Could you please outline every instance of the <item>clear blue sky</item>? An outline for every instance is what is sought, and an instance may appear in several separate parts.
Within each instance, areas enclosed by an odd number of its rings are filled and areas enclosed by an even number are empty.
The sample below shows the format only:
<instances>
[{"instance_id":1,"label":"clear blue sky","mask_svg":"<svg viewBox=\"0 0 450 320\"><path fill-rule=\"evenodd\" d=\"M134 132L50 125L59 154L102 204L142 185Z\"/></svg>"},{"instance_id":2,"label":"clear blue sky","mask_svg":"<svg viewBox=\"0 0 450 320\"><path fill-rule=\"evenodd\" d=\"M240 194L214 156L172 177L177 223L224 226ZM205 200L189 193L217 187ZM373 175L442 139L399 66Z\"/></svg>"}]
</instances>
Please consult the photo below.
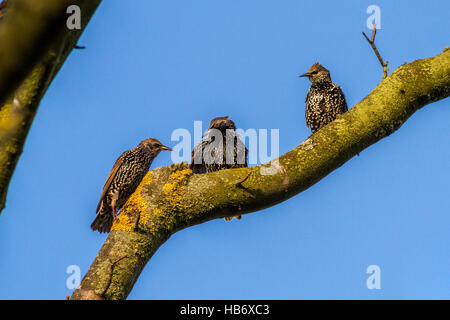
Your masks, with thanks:
<instances>
[{"instance_id":1,"label":"clear blue sky","mask_svg":"<svg viewBox=\"0 0 450 320\"><path fill-rule=\"evenodd\" d=\"M372 4L380 5L382 29L378 32L376 42L391 71L406 62L439 54L448 44L450 1L270 1L266 0L240 1L154 1L136 0L129 4L116 0L103 1L79 42L88 48L72 53L43 100L11 183L6 209L0 217L0 299L63 299L72 291L66 288L66 266L79 265L84 275L106 237L89 229L104 181L117 157L146 137L155 137L169 145L172 131L178 128L192 129L194 120L209 121L212 117L228 115L242 128L280 128L280 152L284 153L295 147L310 134L304 122L304 99L310 83L297 77L317 61L329 68L334 81L342 86L350 107L364 98L380 81L382 69L360 31L366 31L366 8ZM317 298L338 299L450 298L450 147L450 103L448 99L428 106L416 113L399 131L369 148L305 192L276 206L228 223L216 220L181 231L167 241L146 266L129 297L133 299L291 299ZM381 290L367 290L366 267L377 264L381 269ZM151 167L171 164L170 153L162 153Z\"/></svg>"}]
</instances>

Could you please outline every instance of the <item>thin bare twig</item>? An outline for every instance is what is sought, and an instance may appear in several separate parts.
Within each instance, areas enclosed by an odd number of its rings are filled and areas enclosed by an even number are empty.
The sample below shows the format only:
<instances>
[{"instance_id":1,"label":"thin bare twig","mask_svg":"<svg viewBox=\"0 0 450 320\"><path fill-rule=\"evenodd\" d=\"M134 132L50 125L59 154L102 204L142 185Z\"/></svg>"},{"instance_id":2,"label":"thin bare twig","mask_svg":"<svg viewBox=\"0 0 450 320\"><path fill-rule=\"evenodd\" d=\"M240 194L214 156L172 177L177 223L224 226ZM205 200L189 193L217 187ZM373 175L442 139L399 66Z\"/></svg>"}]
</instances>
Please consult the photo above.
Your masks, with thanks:
<instances>
[{"instance_id":1,"label":"thin bare twig","mask_svg":"<svg viewBox=\"0 0 450 320\"><path fill-rule=\"evenodd\" d=\"M113 262L111 262L110 270L109 274L109 278L107 284L107 285L104 290L101 296L104 297L111 284L112 280L112 278L115 266L116 266L116 264L128 256L128 254L125 254L125 255Z\"/></svg>"},{"instance_id":2,"label":"thin bare twig","mask_svg":"<svg viewBox=\"0 0 450 320\"><path fill-rule=\"evenodd\" d=\"M388 61L383 61L383 60L374 42L375 41L376 31L376 25L374 22L374 25L372 33L372 37L370 40L364 32L362 32L363 36L364 36L371 46L377 57L383 69L383 78L384 80L387 76L388 68Z\"/></svg>"},{"instance_id":3,"label":"thin bare twig","mask_svg":"<svg viewBox=\"0 0 450 320\"><path fill-rule=\"evenodd\" d=\"M250 176L252 172L250 171L246 176L246 177L241 180L240 181L236 183L237 188L238 187L242 186L242 185Z\"/></svg>"}]
</instances>

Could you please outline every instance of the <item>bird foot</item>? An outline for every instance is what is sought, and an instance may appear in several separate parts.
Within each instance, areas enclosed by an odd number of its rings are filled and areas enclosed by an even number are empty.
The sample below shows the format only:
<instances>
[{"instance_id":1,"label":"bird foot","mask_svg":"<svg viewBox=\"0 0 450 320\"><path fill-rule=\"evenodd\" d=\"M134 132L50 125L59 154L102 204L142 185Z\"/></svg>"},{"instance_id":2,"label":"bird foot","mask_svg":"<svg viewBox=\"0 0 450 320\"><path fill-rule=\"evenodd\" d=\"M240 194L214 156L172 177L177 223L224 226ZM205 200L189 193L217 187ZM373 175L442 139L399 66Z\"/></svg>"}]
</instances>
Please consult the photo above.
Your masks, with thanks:
<instances>
[{"instance_id":1,"label":"bird foot","mask_svg":"<svg viewBox=\"0 0 450 320\"><path fill-rule=\"evenodd\" d=\"M115 209L116 208L112 207L113 211L112 209L113 213L113 216L114 220L117 218L118 214Z\"/></svg>"},{"instance_id":2,"label":"bird foot","mask_svg":"<svg viewBox=\"0 0 450 320\"><path fill-rule=\"evenodd\" d=\"M234 218L237 218L235 219L240 220L242 216L240 214L239 216L229 217L225 217L224 220L226 221L230 221Z\"/></svg>"}]
</instances>

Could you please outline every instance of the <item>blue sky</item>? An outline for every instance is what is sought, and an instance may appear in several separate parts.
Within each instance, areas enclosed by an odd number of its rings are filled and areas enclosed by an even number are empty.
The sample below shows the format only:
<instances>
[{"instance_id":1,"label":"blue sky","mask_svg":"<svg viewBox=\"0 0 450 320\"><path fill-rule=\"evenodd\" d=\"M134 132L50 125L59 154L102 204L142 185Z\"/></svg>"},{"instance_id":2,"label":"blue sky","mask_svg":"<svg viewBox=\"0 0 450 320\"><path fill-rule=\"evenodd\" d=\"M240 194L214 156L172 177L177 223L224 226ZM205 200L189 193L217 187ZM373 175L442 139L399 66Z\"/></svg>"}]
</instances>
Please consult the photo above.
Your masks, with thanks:
<instances>
[{"instance_id":1,"label":"blue sky","mask_svg":"<svg viewBox=\"0 0 450 320\"><path fill-rule=\"evenodd\" d=\"M450 2L442 1L246 1L153 1L135 0L132 5L124 5L123 1L109 0L103 2L79 42L88 48L72 53L43 99L12 181L6 207L0 217L0 299L62 299L73 291L66 288L66 267L77 264L84 275L106 237L89 229L103 184L116 158L144 138L155 137L170 146L171 131L178 128L192 129L194 120L208 122L212 117L228 115L242 128L280 129L280 152L285 153L299 144L310 134L304 119L304 99L310 83L297 77L318 60L330 70L333 80L343 87L350 107L369 94L381 79L381 67L360 31L366 31L366 8L373 3L381 7L381 26L375 42L392 71L405 62L438 55L448 43ZM143 270L129 299L383 299L450 298L450 188L450 110L448 99L430 105L419 111L396 133L372 146L302 194L278 205L227 223L220 219L186 229L172 236L159 250ZM381 290L367 290L366 267L377 264L381 270ZM170 153L162 153L153 163L152 168L171 164Z\"/></svg>"}]
</instances>

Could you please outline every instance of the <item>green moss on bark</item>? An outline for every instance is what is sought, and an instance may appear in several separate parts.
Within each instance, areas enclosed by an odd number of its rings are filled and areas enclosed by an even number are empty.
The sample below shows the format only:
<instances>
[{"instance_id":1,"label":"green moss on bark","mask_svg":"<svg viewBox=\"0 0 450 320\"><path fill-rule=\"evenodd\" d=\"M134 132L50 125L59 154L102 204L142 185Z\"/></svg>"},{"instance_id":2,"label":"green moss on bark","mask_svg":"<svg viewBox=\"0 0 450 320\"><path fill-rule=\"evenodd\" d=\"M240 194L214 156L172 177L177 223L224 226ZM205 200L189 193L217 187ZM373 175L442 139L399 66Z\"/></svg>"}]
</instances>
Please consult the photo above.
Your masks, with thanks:
<instances>
[{"instance_id":1,"label":"green moss on bark","mask_svg":"<svg viewBox=\"0 0 450 320\"><path fill-rule=\"evenodd\" d=\"M43 28L41 24L47 14L52 15L61 11L61 7L66 2L54 1L38 4L22 1L14 1L14 6L8 9L8 13L0 24L1 54L2 58L0 62L0 83L8 85L1 85L0 101L7 101L0 108L0 214L5 206L7 193L10 181L20 156L28 133L40 102L48 87L71 51L99 4L101 0L78 0L69 4L79 4L82 12L82 30L70 30L65 27L65 21L66 15L64 6L63 24L57 28L49 43L49 47L38 41L41 36L47 37L48 35L32 36L37 32L45 32L48 26ZM15 77L23 72L26 76L18 88L10 84L19 81L23 77ZM20 103L19 108L14 109L14 100ZM9 96L12 87L15 91L13 95ZM34 15L35 11L39 11L39 18ZM24 48L33 48L28 51ZM46 9L52 11L46 13Z\"/></svg>"}]
</instances>

